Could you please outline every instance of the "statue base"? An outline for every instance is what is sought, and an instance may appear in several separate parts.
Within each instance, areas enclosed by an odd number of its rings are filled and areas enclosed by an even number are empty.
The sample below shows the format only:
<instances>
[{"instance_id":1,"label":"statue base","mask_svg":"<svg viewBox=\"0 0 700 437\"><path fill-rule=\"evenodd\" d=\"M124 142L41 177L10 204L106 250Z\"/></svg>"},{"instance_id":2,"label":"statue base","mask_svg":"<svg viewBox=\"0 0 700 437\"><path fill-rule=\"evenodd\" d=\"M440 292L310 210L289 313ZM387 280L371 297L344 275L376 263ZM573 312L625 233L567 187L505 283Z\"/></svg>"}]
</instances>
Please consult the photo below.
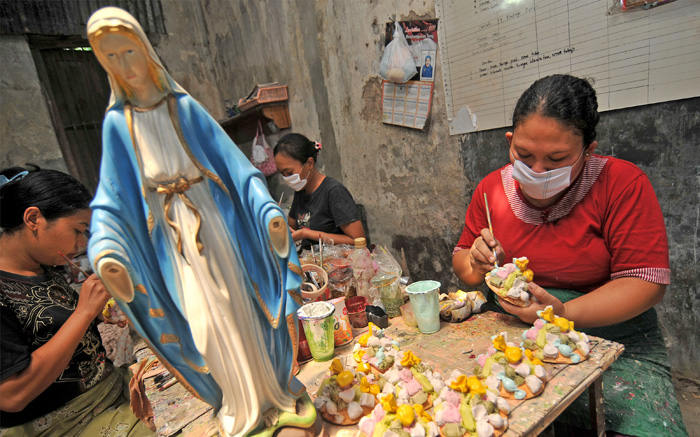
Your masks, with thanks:
<instances>
[{"instance_id":1,"label":"statue base","mask_svg":"<svg viewBox=\"0 0 700 437\"><path fill-rule=\"evenodd\" d=\"M310 437L326 435L323 419L317 412L314 405L309 396L308 393L304 393L297 402L296 407L296 414L287 412L280 412L276 424L260 429L248 435L251 437Z\"/></svg>"}]
</instances>

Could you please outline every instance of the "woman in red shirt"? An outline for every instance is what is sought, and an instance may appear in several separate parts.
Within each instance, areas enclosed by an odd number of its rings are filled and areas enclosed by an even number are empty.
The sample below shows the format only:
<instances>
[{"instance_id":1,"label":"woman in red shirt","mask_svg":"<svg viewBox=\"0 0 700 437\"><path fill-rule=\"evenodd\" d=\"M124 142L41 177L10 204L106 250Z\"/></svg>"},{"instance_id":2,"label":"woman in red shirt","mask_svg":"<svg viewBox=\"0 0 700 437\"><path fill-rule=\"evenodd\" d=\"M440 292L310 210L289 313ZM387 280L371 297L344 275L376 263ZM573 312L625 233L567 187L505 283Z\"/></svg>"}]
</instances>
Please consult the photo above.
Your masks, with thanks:
<instances>
[{"instance_id":1,"label":"woman in red shirt","mask_svg":"<svg viewBox=\"0 0 700 437\"><path fill-rule=\"evenodd\" d=\"M685 430L675 397L664 343L653 306L660 302L670 281L667 237L660 207L647 176L633 164L611 157L596 155L596 128L599 118L595 91L587 81L567 75L553 75L538 80L525 91L516 104L513 117L513 131L506 133L511 163L488 175L476 188L467 211L463 233L453 253L453 270L463 282L471 286L480 285L498 257L499 264L525 255L530 261L529 268L536 274L529 290L536 299L529 307L521 308L498 299L503 309L530 324L538 318L536 312L552 304L555 314L573 321L587 333L623 343L626 351L605 375L607 389L618 388L621 380L626 394L639 392L623 405L611 390L605 390L607 428L623 433L637 435L651 433L684 435ZM587 409L574 418L584 405L576 405L563 416L573 426L588 427ZM488 198L494 233L488 229L484 192ZM658 389L670 394L661 399ZM649 367L645 373L636 362Z\"/></svg>"}]
</instances>

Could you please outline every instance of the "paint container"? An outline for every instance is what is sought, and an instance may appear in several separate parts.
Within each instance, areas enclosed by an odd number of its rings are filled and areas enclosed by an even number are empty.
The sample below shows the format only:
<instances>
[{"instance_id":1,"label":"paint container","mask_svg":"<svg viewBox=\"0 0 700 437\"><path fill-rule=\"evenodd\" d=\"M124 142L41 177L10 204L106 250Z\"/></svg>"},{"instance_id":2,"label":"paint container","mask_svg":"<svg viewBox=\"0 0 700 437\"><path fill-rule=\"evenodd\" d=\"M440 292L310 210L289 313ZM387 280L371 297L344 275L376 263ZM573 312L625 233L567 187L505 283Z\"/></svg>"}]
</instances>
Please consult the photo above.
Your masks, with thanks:
<instances>
[{"instance_id":1,"label":"paint container","mask_svg":"<svg viewBox=\"0 0 700 437\"><path fill-rule=\"evenodd\" d=\"M372 278L370 282L372 286L378 289L381 302L383 304L387 314L391 318L396 317L401 315L400 311L400 307L403 303L403 299L399 285L398 276L390 273L382 273Z\"/></svg>"},{"instance_id":2,"label":"paint container","mask_svg":"<svg viewBox=\"0 0 700 437\"><path fill-rule=\"evenodd\" d=\"M306 338L301 320L300 319L298 323L299 337L298 350L297 361L300 363L310 360L312 358L310 349L309 348L308 340Z\"/></svg>"},{"instance_id":3,"label":"paint container","mask_svg":"<svg viewBox=\"0 0 700 437\"><path fill-rule=\"evenodd\" d=\"M328 302L323 301L321 302L314 302L306 304L297 311L298 316L301 321L313 360L321 362L330 360L334 354L334 318L335 306Z\"/></svg>"},{"instance_id":4,"label":"paint container","mask_svg":"<svg viewBox=\"0 0 700 437\"><path fill-rule=\"evenodd\" d=\"M439 305L438 291L441 284L438 281L426 280L412 283L408 286L406 290L409 296L415 318L420 332L424 334L432 334L440 330Z\"/></svg>"},{"instance_id":5,"label":"paint container","mask_svg":"<svg viewBox=\"0 0 700 437\"><path fill-rule=\"evenodd\" d=\"M345 304L345 297L340 297L327 301L335 306L334 319L334 341L336 347L346 344L352 341L353 337L351 326L348 315L348 311Z\"/></svg>"},{"instance_id":6,"label":"paint container","mask_svg":"<svg viewBox=\"0 0 700 437\"><path fill-rule=\"evenodd\" d=\"M404 321L405 325L409 327L417 327L417 323L413 311L412 305L410 302L405 304L400 307L400 311Z\"/></svg>"},{"instance_id":7,"label":"paint container","mask_svg":"<svg viewBox=\"0 0 700 437\"><path fill-rule=\"evenodd\" d=\"M346 300L346 305L349 319L350 323L353 328L362 328L367 326L368 322L366 313L367 299L363 296L354 296Z\"/></svg>"}]
</instances>

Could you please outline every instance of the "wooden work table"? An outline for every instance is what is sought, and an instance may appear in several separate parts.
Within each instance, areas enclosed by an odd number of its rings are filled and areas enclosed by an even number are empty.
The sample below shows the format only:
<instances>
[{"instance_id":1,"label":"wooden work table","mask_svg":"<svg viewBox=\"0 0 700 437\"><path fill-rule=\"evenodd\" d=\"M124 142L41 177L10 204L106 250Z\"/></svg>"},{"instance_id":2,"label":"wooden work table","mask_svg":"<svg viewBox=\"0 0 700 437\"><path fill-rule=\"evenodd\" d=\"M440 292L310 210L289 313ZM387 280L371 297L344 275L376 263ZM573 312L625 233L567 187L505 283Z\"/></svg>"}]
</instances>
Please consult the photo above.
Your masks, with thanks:
<instances>
[{"instance_id":1,"label":"wooden work table","mask_svg":"<svg viewBox=\"0 0 700 437\"><path fill-rule=\"evenodd\" d=\"M602 374L621 354L624 348L621 344L590 336L591 352L588 360L575 365L545 363L548 379L544 392L535 398L524 401L510 401L513 408L509 417L509 426L504 436L522 436L537 435L551 423L580 395L588 389L590 401L592 426L598 436L604 435L604 414L602 398ZM454 368L470 376L476 363L476 356L485 352L492 343L491 337L505 331L510 339L519 342L522 332L530 326L511 316L490 312L473 315L465 321L457 324L442 322L440 331L429 335L420 334L416 327L407 327L400 316L391 320L385 334L399 342L403 351L409 350L434 368L440 370L447 379ZM212 429L213 420L211 408L188 393L180 383L176 384L164 391L155 390L149 381L145 381L146 393L154 408L156 426L163 435L210 435L207 431ZM309 393L313 398L321 382L328 374L329 362L310 361L303 364L297 378L305 384ZM325 423L325 429L332 436L360 436L357 426L341 427ZM336 349L335 356L342 356L352 352L354 341ZM352 330L356 336L366 330Z\"/></svg>"},{"instance_id":2,"label":"wooden work table","mask_svg":"<svg viewBox=\"0 0 700 437\"><path fill-rule=\"evenodd\" d=\"M556 419L578 396L588 389L591 402L592 426L598 436L604 435L604 414L602 398L602 373L622 354L624 348L621 344L595 337L589 336L591 347L589 359L575 365L545 363L548 379L544 392L535 398L523 401L509 401L513 407L509 419L509 426L504 436L524 436L537 435ZM462 323L441 322L441 330L431 335L421 335L415 327L407 327L400 316L390 320L390 325L385 331L386 335L400 342L401 351L410 350L425 362L442 372L446 380L454 368L471 376L478 354L485 353L492 342L491 337L505 331L512 341L519 342L523 331L531 327L512 316L491 312L473 315ZM329 362L321 363L312 361L303 365L297 377L306 385L309 393L314 396L323 379L328 376ZM361 434L356 427L341 427L325 424L331 435L353 436ZM336 356L344 355L352 351L354 342L337 349Z\"/></svg>"}]
</instances>

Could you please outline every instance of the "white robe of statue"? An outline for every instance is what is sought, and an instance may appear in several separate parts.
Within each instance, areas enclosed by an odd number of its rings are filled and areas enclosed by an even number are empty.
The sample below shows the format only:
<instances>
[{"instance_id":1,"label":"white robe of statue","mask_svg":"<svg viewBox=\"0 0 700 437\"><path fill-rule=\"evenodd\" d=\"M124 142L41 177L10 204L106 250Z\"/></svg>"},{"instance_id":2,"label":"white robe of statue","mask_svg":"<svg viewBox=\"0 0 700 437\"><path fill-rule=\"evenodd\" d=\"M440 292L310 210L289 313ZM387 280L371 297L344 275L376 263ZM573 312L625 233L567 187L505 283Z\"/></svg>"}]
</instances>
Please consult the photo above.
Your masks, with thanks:
<instances>
[{"instance_id":1,"label":"white robe of statue","mask_svg":"<svg viewBox=\"0 0 700 437\"><path fill-rule=\"evenodd\" d=\"M217 210L206 181L193 184L185 194L202 216L200 234L203 250L200 255L196 243L196 216L176 193L173 197L170 218L180 226L184 258L177 250L177 232L167 223L164 214L164 195L153 190L159 185L171 183L181 177L191 180L201 175L187 155L170 120L167 104L163 103L153 109L143 110L134 107L134 134L142 165L142 172L147 189L146 198L156 224L167 230L172 256L176 263L180 283L178 288L197 348L204 358L213 377L222 389L223 399L218 418L223 429L228 435L244 435L256 428L268 407L294 412L295 400L280 390L263 337L261 326L266 320L254 316L254 304L246 291L241 263L228 244L228 238L217 238L227 232L218 213L210 213Z\"/></svg>"}]
</instances>

